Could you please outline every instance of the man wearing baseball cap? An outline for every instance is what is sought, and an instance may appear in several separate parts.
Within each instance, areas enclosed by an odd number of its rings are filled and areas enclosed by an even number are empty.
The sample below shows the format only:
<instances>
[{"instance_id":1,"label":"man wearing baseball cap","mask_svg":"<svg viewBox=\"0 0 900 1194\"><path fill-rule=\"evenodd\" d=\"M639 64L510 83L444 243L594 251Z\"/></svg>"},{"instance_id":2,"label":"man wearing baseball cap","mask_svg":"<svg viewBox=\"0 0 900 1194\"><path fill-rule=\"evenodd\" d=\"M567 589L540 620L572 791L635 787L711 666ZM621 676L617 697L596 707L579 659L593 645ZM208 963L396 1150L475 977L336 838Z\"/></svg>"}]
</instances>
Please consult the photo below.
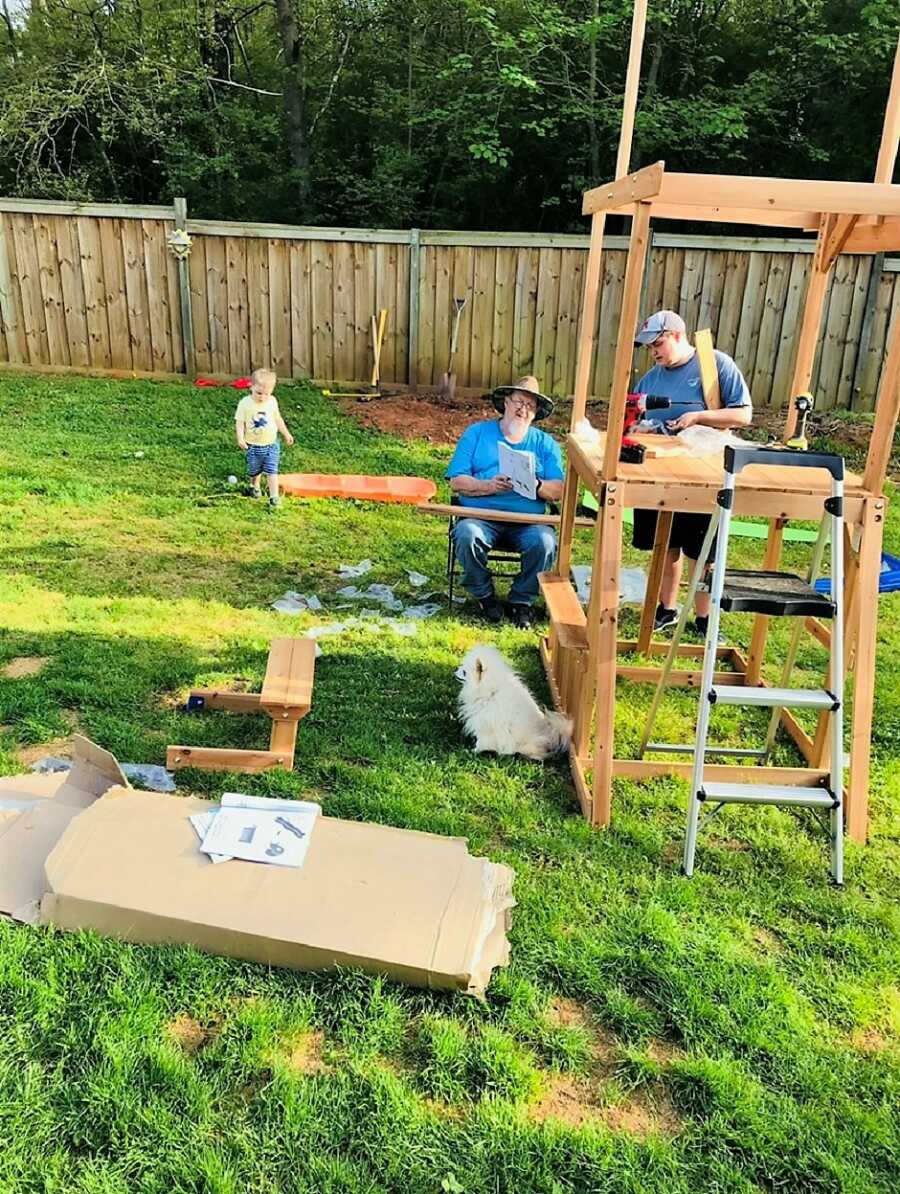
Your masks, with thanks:
<instances>
[{"instance_id":1,"label":"man wearing baseball cap","mask_svg":"<svg viewBox=\"0 0 900 1194\"><path fill-rule=\"evenodd\" d=\"M501 418L476 421L461 435L445 475L461 506L531 514L546 514L546 501L558 501L562 495L564 475L560 447L550 435L532 425L552 413L553 401L541 393L536 377L528 376L494 390L490 397ZM511 621L520 628L530 628L533 618L532 608L539 592L538 573L551 569L556 550L556 536L552 527L543 524L513 523L467 516L458 519L453 531L455 547L463 572L463 585L478 604L483 617L492 624L501 622L503 615L487 565L488 552L494 547L519 553L522 564L509 592L509 613ZM515 491L509 478L500 473L499 449L502 442L515 451L533 454L537 485L534 499Z\"/></svg>"},{"instance_id":2,"label":"man wearing baseball cap","mask_svg":"<svg viewBox=\"0 0 900 1194\"><path fill-rule=\"evenodd\" d=\"M696 349L688 342L685 321L673 310L660 310L649 316L637 329L634 344L648 348L654 363L636 385L635 391L670 398L670 407L646 412L641 428L643 432L675 433L695 425L727 429L750 425L752 413L752 401L746 381L732 358L716 349L715 355L722 405L721 409L708 409L705 402ZM678 618L677 599L681 577L683 555L694 561L698 558L710 519L710 515L681 512L674 515L654 625L657 630L674 624ZM634 514L633 547L652 551L655 539L657 511L635 509ZM695 599L695 629L703 635L706 631L710 602L708 593L698 592Z\"/></svg>"}]
</instances>

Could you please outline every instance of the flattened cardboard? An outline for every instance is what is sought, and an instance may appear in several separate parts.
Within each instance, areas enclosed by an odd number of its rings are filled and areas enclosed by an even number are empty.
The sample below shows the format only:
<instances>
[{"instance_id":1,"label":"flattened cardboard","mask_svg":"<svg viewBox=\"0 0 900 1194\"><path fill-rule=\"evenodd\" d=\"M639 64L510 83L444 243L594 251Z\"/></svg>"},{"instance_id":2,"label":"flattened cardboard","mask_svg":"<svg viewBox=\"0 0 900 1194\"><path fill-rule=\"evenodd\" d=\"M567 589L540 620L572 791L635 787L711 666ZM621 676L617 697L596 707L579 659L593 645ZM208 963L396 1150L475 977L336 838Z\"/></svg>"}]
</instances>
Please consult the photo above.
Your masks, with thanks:
<instances>
[{"instance_id":1,"label":"flattened cardboard","mask_svg":"<svg viewBox=\"0 0 900 1194\"><path fill-rule=\"evenodd\" d=\"M105 792L115 786L130 787L114 756L80 735L73 737L73 762L70 771L0 778L0 913L31 923L37 920L38 904L46 889L44 870L45 860L73 819Z\"/></svg>"},{"instance_id":2,"label":"flattened cardboard","mask_svg":"<svg viewBox=\"0 0 900 1194\"><path fill-rule=\"evenodd\" d=\"M113 788L72 820L46 860L46 893L41 906L41 921L69 929L88 927L119 939L148 944L179 943L241 959L302 970L323 970L339 965L354 966L423 987L483 994L493 968L508 962L507 932L513 873L508 867L469 855L465 840L320 816L303 869L295 870L236 860L216 867L199 850L189 816L209 808L202 800Z\"/></svg>"}]
</instances>

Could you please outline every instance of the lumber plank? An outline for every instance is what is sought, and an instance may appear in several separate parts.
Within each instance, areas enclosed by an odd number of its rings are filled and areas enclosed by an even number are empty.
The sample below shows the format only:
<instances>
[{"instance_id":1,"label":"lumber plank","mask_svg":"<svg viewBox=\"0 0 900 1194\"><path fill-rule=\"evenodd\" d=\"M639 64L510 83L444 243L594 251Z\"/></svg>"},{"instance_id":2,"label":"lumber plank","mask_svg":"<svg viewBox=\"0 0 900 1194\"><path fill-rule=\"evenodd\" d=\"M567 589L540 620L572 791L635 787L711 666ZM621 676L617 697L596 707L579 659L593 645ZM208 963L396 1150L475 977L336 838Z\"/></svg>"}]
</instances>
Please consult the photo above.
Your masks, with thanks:
<instances>
[{"instance_id":1,"label":"lumber plank","mask_svg":"<svg viewBox=\"0 0 900 1194\"><path fill-rule=\"evenodd\" d=\"M191 689L190 698L202 698L205 708L212 709L218 709L241 713L261 713L260 694L256 693L233 692L228 690L212 689Z\"/></svg>"},{"instance_id":2,"label":"lumber plank","mask_svg":"<svg viewBox=\"0 0 900 1194\"><path fill-rule=\"evenodd\" d=\"M588 645L586 628L587 620L574 588L568 579L553 573L540 573L538 579L551 622L560 646L571 649L586 649Z\"/></svg>"},{"instance_id":3,"label":"lumber plank","mask_svg":"<svg viewBox=\"0 0 900 1194\"><path fill-rule=\"evenodd\" d=\"M636 172L586 191L583 196L582 215L591 215L596 212L613 210L660 194L665 174L663 161L659 161Z\"/></svg>"},{"instance_id":4,"label":"lumber plank","mask_svg":"<svg viewBox=\"0 0 900 1194\"><path fill-rule=\"evenodd\" d=\"M721 410L722 404L716 359L714 353L712 335L709 328L704 328L697 331L695 335L695 346L697 353L701 379L701 384L707 408L711 410Z\"/></svg>"},{"instance_id":5,"label":"lumber plank","mask_svg":"<svg viewBox=\"0 0 900 1194\"><path fill-rule=\"evenodd\" d=\"M279 638L272 641L260 699L261 706L271 717L296 720L311 708L315 661L315 641L303 638Z\"/></svg>"},{"instance_id":6,"label":"lumber plank","mask_svg":"<svg viewBox=\"0 0 900 1194\"><path fill-rule=\"evenodd\" d=\"M900 190L888 184L734 176L662 172L658 194L659 204L688 205L701 205L714 194L716 208L785 213L815 213L900 216ZM626 196L617 203L606 206L624 206L629 201Z\"/></svg>"},{"instance_id":7,"label":"lumber plank","mask_svg":"<svg viewBox=\"0 0 900 1194\"><path fill-rule=\"evenodd\" d=\"M289 770L292 763L287 753L268 750L245 750L174 745L167 748L166 767L170 770L178 770L190 767L202 770L217 770L252 774L272 769Z\"/></svg>"}]
</instances>

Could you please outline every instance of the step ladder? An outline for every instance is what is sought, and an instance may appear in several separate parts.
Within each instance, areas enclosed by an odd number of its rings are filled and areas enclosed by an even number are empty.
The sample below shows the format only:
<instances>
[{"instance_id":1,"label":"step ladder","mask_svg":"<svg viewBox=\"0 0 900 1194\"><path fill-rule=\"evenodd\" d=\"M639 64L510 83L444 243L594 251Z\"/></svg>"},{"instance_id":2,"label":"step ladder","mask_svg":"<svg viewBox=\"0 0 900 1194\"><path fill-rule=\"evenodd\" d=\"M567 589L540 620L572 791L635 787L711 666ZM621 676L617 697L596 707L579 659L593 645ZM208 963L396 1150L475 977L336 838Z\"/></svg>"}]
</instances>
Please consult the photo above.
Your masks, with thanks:
<instances>
[{"instance_id":1,"label":"step ladder","mask_svg":"<svg viewBox=\"0 0 900 1194\"><path fill-rule=\"evenodd\" d=\"M714 805L711 816L727 803L810 808L827 819L833 881L843 883L843 459L836 455L766 448L728 446L724 454L724 486L718 495L718 536L711 581L700 581L699 560L691 586L709 590L711 605L705 645L683 861L683 872L689 878L693 873L701 806ZM753 464L823 469L831 474L831 494L824 502L824 525L831 524L830 596L816 590L811 582L791 573L729 569L727 563L728 542L737 474ZM773 716L764 755L768 753L781 708L815 709L829 713L830 761L828 776L821 787L713 782L705 778L706 756L712 752L707 743L712 705L723 704L773 708ZM830 619L832 623L828 689L757 687L713 683L721 612L751 612L769 616ZM794 639L781 679L786 683L797 651ZM814 555L814 568L820 567L825 538L820 535ZM714 530L711 526L705 545L708 552Z\"/></svg>"}]
</instances>

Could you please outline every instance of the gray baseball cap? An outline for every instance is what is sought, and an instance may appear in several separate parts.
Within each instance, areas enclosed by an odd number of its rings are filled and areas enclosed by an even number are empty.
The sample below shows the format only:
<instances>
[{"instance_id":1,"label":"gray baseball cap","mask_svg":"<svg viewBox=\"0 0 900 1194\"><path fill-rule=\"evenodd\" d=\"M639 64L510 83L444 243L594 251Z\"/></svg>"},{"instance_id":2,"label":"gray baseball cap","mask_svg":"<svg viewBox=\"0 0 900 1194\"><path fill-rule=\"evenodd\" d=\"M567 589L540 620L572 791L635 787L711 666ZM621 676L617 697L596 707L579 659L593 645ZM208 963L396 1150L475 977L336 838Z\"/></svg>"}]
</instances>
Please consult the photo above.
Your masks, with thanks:
<instances>
[{"instance_id":1,"label":"gray baseball cap","mask_svg":"<svg viewBox=\"0 0 900 1194\"><path fill-rule=\"evenodd\" d=\"M675 312L671 310L660 310L650 316L639 326L635 338L635 344L645 346L650 344L665 332L686 332L686 325L683 319Z\"/></svg>"}]
</instances>

